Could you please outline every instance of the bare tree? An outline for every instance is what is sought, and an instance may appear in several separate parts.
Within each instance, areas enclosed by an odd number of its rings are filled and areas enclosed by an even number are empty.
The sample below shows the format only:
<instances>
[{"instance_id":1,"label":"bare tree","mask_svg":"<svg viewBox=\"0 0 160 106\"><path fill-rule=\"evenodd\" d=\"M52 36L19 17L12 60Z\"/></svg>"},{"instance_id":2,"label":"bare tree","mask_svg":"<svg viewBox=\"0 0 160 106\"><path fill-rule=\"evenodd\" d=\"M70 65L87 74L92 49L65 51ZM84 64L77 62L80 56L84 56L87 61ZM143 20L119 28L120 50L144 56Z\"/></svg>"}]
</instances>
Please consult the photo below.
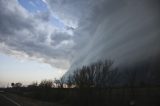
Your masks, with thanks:
<instances>
[{"instance_id":1,"label":"bare tree","mask_svg":"<svg viewBox=\"0 0 160 106\"><path fill-rule=\"evenodd\" d=\"M78 69L74 72L73 76L72 76L74 84L78 87L81 88L92 87L105 88L105 87L113 85L113 82L114 84L118 75L117 73L117 69L112 67L113 63L112 61L107 60L105 61L99 61L88 66L83 66L82 68Z\"/></svg>"},{"instance_id":2,"label":"bare tree","mask_svg":"<svg viewBox=\"0 0 160 106\"><path fill-rule=\"evenodd\" d=\"M68 88L71 88L74 84L73 78L72 75L69 75L66 83Z\"/></svg>"},{"instance_id":3,"label":"bare tree","mask_svg":"<svg viewBox=\"0 0 160 106\"><path fill-rule=\"evenodd\" d=\"M15 83L11 83L12 89L14 87Z\"/></svg>"},{"instance_id":4,"label":"bare tree","mask_svg":"<svg viewBox=\"0 0 160 106\"><path fill-rule=\"evenodd\" d=\"M11 83L11 86L14 88L18 88L22 87L22 83L18 82L19 83Z\"/></svg>"},{"instance_id":5,"label":"bare tree","mask_svg":"<svg viewBox=\"0 0 160 106\"><path fill-rule=\"evenodd\" d=\"M65 78L63 76L59 79L55 79L54 82L56 85L56 87L60 88L64 88L65 80Z\"/></svg>"},{"instance_id":6,"label":"bare tree","mask_svg":"<svg viewBox=\"0 0 160 106\"><path fill-rule=\"evenodd\" d=\"M39 85L39 87L44 88L52 88L53 86L53 81L51 80L42 80Z\"/></svg>"}]
</instances>

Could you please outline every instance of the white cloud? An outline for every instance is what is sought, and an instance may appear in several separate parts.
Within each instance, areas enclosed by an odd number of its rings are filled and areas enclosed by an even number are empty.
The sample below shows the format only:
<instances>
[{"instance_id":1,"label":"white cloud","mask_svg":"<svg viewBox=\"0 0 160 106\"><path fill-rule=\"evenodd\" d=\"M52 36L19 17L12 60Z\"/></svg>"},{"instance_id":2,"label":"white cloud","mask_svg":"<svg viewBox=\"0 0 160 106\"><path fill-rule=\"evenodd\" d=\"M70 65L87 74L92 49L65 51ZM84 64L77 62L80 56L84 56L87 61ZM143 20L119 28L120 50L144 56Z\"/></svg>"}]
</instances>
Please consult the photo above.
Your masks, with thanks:
<instances>
[{"instance_id":1,"label":"white cloud","mask_svg":"<svg viewBox=\"0 0 160 106\"><path fill-rule=\"evenodd\" d=\"M66 39L62 39L56 44L58 45L62 45L59 47L55 46L50 43L54 41L54 39L51 39L51 36L56 34L57 32L59 33L63 33L62 37L63 36L67 36L69 32L65 31L62 31L55 26L49 23L49 18L50 13L40 13L34 14L30 13L27 11L15 0L9 1L11 0L1 0L0 3L0 24L1 22L0 29L0 51L9 54L9 55L13 55L19 58L20 57L24 58L25 57L28 59L33 59L47 63L53 66L54 67L62 69L68 69L70 65L69 57L69 52L72 48L72 41L69 43L70 40L67 40L70 45L70 48L66 46L65 48L64 44L63 46L61 41L63 41Z\"/></svg>"}]
</instances>

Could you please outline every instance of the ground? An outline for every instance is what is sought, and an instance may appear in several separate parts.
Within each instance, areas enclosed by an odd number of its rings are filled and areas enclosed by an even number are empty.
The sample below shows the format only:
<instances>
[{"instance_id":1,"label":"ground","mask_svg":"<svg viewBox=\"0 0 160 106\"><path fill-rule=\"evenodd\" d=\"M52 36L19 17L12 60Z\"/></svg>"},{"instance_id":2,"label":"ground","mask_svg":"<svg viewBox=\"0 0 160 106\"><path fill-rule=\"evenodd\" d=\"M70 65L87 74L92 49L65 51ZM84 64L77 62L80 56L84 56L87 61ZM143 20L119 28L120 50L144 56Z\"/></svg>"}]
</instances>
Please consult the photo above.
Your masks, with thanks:
<instances>
[{"instance_id":1,"label":"ground","mask_svg":"<svg viewBox=\"0 0 160 106\"><path fill-rule=\"evenodd\" d=\"M65 106L63 105L62 105L55 103L48 102L40 101L33 99L25 97L20 96L15 94L7 93L1 93L0 98L0 103L6 106L14 106L14 102L13 104L12 102L7 100L4 96L5 96L10 99L14 101L19 104L21 105L19 106Z\"/></svg>"}]
</instances>

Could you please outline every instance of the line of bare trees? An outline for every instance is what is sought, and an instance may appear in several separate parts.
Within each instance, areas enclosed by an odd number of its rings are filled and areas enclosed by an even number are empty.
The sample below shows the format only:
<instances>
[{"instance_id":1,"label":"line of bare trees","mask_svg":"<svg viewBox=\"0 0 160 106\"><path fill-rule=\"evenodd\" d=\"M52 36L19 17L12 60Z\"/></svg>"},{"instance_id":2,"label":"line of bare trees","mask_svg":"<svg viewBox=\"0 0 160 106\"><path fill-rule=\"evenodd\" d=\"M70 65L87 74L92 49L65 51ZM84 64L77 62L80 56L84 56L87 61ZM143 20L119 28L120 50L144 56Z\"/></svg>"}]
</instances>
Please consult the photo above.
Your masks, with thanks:
<instances>
[{"instance_id":1,"label":"line of bare trees","mask_svg":"<svg viewBox=\"0 0 160 106\"><path fill-rule=\"evenodd\" d=\"M148 63L142 64L139 63L136 67L136 64L135 66L124 69L118 69L118 68L113 66L113 61L109 60L104 60L106 61L99 61L91 64L87 66L84 66L81 68L76 69L75 71L66 78L67 77L63 76L60 78L53 81L51 80L42 80L39 85L34 83L29 86L34 85L38 86L42 88L83 88L107 88L115 86L124 85L125 85L129 87L133 87L141 85L146 85L148 81L152 77L154 77L151 72L152 68ZM143 75L143 77L140 76Z\"/></svg>"},{"instance_id":2,"label":"line of bare trees","mask_svg":"<svg viewBox=\"0 0 160 106\"><path fill-rule=\"evenodd\" d=\"M118 69L113 67L113 62L111 61L105 60L107 61L99 61L90 65L86 66L82 66L84 67L78 69L74 71L74 73L70 75L66 78L67 77L63 76L59 79L55 79L54 81L50 80L42 80L39 85L37 83L33 83L28 87L32 87L49 88L82 88L92 88L90 87L99 88L104 88L114 86L114 85L117 81L118 83L117 78L119 76L118 71Z\"/></svg>"},{"instance_id":3,"label":"line of bare trees","mask_svg":"<svg viewBox=\"0 0 160 106\"><path fill-rule=\"evenodd\" d=\"M113 66L113 62L111 61L105 60L107 61L99 61L88 66L83 66L82 68L75 70L73 74L71 75L69 75L67 82L68 87L87 88L93 87L100 88L107 88L105 87L113 86L117 81L118 73L117 68L114 68Z\"/></svg>"},{"instance_id":4,"label":"line of bare trees","mask_svg":"<svg viewBox=\"0 0 160 106\"><path fill-rule=\"evenodd\" d=\"M156 62L157 64L154 63L154 64L145 63L141 62L144 64L139 63L136 65L132 67L129 67L125 69L119 69L113 66L113 61L109 60L104 60L106 61L99 61L91 64L87 66L84 66L81 68L76 69L75 71L66 78L65 76L60 77L62 78L51 80L42 80L39 84L36 82L29 85L28 87L32 87L49 88L91 88L103 88L112 87L116 85L117 84L123 83L122 81L126 82L126 85L129 87L133 87L139 84L142 85L149 84L153 78L156 78L156 82L158 78L159 77L154 77L160 75L157 70L159 69L159 65L156 65L160 62ZM22 87L22 84L20 83L12 83L11 86L14 87ZM143 75L143 77L140 76Z\"/></svg>"}]
</instances>

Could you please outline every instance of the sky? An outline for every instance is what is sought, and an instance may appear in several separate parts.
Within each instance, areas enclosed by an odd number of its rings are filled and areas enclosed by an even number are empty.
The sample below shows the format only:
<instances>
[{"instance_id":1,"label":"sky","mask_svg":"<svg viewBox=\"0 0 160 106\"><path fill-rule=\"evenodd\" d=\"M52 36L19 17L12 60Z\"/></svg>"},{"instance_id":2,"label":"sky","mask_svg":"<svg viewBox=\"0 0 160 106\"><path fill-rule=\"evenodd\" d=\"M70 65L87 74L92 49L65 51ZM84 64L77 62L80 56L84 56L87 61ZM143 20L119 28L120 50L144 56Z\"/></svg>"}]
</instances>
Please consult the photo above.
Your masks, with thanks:
<instances>
[{"instance_id":1,"label":"sky","mask_svg":"<svg viewBox=\"0 0 160 106\"><path fill-rule=\"evenodd\" d=\"M65 74L66 76L71 73L76 69L84 65L87 65L98 60L110 59L115 61L115 65L122 66L125 64L131 64L138 61L154 57L160 53L159 44L160 46L160 23L159 21L160 17L159 10L160 4L159 0L0 0L0 85L5 87L8 83L20 81L25 84L29 84L33 81L40 81L43 79L52 79L61 77Z\"/></svg>"}]
</instances>

